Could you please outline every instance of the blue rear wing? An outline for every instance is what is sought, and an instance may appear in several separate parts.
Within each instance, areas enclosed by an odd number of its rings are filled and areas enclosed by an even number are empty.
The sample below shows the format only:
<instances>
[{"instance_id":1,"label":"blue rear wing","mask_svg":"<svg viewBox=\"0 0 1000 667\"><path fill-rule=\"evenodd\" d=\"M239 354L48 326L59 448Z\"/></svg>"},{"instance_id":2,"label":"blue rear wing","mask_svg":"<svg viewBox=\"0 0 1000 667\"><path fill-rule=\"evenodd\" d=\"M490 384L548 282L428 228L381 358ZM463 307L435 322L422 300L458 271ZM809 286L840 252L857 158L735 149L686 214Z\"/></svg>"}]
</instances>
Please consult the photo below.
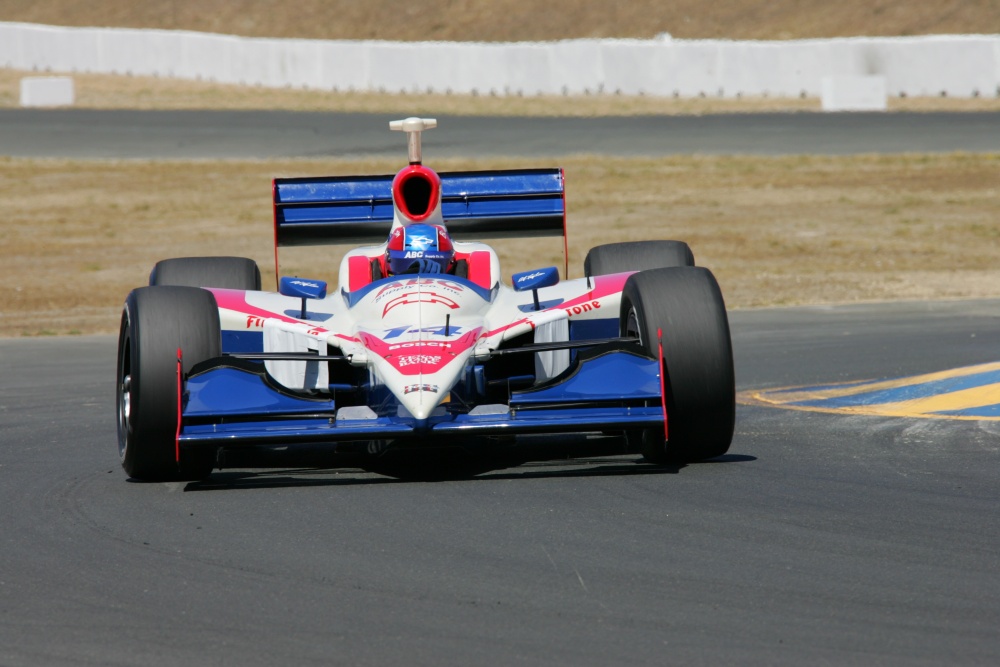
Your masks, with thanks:
<instances>
[{"instance_id":1,"label":"blue rear wing","mask_svg":"<svg viewBox=\"0 0 1000 667\"><path fill-rule=\"evenodd\" d=\"M558 168L441 173L442 213L450 234L458 241L513 237L565 236L564 180L562 170ZM322 177L274 179L273 187L275 246L382 243L388 237L393 219L392 175L375 176Z\"/></svg>"}]
</instances>

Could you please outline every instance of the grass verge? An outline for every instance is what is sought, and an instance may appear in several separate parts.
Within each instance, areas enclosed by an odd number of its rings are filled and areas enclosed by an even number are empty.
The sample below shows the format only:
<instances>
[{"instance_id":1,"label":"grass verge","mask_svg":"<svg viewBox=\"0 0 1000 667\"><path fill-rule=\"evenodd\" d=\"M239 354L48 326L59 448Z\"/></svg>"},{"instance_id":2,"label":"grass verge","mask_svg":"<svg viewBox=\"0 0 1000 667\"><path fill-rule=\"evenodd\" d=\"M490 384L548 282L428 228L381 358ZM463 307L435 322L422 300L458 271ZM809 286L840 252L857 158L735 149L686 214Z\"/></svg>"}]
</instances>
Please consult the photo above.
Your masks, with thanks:
<instances>
[{"instance_id":1,"label":"grass verge","mask_svg":"<svg viewBox=\"0 0 1000 667\"><path fill-rule=\"evenodd\" d=\"M625 240L680 238L692 244L698 263L714 270L730 307L887 300L1000 296L1000 225L1000 154L935 154L891 156L854 156L603 158L580 156L560 161L567 173L571 277L579 277L586 250L597 244ZM398 160L248 161L79 161L0 158L0 202L5 218L0 230L0 336L116 332L120 307L129 289L144 284L155 260L175 256L222 254L252 257L260 263L267 287L274 284L269 183L272 177L395 172ZM496 243L505 273L563 263L559 241ZM342 247L283 250L282 272L335 281ZM440 170L555 165L521 160L446 160L433 165Z\"/></svg>"}]
</instances>

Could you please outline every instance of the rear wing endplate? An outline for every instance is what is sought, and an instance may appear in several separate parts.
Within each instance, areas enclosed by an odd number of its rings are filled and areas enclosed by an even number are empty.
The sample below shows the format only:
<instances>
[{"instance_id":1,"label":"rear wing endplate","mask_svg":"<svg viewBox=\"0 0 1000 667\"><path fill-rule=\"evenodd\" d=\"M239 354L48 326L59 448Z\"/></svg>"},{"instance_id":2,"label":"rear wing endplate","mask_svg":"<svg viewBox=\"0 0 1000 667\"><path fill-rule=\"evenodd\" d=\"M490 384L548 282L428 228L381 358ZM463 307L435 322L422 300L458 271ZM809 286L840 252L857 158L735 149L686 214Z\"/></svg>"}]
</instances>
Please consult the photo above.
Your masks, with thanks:
<instances>
[{"instance_id":1,"label":"rear wing endplate","mask_svg":"<svg viewBox=\"0 0 1000 667\"><path fill-rule=\"evenodd\" d=\"M441 173L442 213L450 234L459 241L512 237L565 236L564 180L561 168ZM392 184L394 175L362 176L274 179L273 184L275 242L277 247L334 244L378 244L388 239L393 219Z\"/></svg>"}]
</instances>

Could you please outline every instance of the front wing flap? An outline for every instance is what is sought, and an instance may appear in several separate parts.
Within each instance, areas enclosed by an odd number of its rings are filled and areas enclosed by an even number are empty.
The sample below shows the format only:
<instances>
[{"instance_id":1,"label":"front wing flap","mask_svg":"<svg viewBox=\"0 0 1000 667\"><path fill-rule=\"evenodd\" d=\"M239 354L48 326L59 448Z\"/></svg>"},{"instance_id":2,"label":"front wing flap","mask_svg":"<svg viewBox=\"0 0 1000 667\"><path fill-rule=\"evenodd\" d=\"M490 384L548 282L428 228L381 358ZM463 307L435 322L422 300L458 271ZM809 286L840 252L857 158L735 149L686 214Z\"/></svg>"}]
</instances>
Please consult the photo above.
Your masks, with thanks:
<instances>
[{"instance_id":1,"label":"front wing flap","mask_svg":"<svg viewBox=\"0 0 1000 667\"><path fill-rule=\"evenodd\" d=\"M286 446L329 444L334 450L338 442L407 439L438 444L450 438L572 432L615 431L661 427L664 419L658 361L618 346L581 354L567 371L543 384L527 390L511 392L509 403L466 406L457 401L443 405L428 419L419 422L392 403L378 406L338 406L334 399L289 392L269 379L261 363L223 359L197 367L185 383L185 399L178 438L180 450L199 447Z\"/></svg>"}]
</instances>

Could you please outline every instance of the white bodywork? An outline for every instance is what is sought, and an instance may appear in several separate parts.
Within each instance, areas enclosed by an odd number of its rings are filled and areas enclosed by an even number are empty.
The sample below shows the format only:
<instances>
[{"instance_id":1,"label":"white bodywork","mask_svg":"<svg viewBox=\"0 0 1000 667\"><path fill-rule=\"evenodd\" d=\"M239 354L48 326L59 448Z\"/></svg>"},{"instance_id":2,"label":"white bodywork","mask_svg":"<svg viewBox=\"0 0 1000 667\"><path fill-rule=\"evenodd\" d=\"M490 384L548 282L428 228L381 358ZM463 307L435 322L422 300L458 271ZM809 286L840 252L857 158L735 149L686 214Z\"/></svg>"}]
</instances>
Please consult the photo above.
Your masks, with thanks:
<instances>
[{"instance_id":1,"label":"white bodywork","mask_svg":"<svg viewBox=\"0 0 1000 667\"><path fill-rule=\"evenodd\" d=\"M247 292L232 290L213 290L219 303L222 328L233 331L263 333L264 352L342 352L355 365L368 366L374 383L385 385L412 416L423 420L446 399L469 363L486 360L504 341L534 331L534 342L568 341L570 320L618 318L622 279L609 276L592 281L590 289L583 278L540 289L541 310L533 310L532 292L517 292L498 280L487 301L466 283L447 276L401 276L382 280L351 308L341 291L307 302L307 319L300 318L301 300L269 292ZM328 391L325 362L266 361L268 372L281 384L295 390ZM568 350L536 353L536 378L540 382L563 371L569 363Z\"/></svg>"},{"instance_id":2,"label":"white bodywork","mask_svg":"<svg viewBox=\"0 0 1000 667\"><path fill-rule=\"evenodd\" d=\"M480 285L445 274L404 275L383 279L348 294L346 286L351 285L351 257L377 258L385 254L386 244L353 249L342 260L338 276L340 288L321 299L307 300L305 317L301 317L302 300L277 293L212 289L219 304L223 330L263 333L264 353L287 352L330 354L342 353L353 365L367 367L372 385L385 385L405 412L417 419L426 419L445 400L469 364L485 361L506 340L534 331L534 342L568 341L570 320L618 319L621 289L627 274L569 281L539 290L540 309L535 309L532 291L518 292L503 283L497 254L486 244L454 242L456 252L477 256L477 262L489 261L488 274L480 267ZM269 375L292 390L322 392L330 391L326 362L280 360L265 362ZM420 164L420 133L437 125L433 119L411 118L391 123L391 128L408 133L410 165L396 176L411 178L415 169L424 178L439 178ZM392 230L418 221L427 224L444 224L439 187L436 200L416 219L394 191ZM535 352L536 383L557 375L569 366L569 350Z\"/></svg>"}]
</instances>

